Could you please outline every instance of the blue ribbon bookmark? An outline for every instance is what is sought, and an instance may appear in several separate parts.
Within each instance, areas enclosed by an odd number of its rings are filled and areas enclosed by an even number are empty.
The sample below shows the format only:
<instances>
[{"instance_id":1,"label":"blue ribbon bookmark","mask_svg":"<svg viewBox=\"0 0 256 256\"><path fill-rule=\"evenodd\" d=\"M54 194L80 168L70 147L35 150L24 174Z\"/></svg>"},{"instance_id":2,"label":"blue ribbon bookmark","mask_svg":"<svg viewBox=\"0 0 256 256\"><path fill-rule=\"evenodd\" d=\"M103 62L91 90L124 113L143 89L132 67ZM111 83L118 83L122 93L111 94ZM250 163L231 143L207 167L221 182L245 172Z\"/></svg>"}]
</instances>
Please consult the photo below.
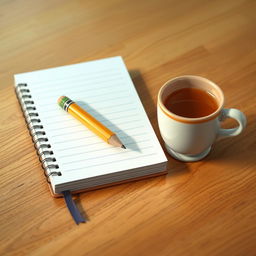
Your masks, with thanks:
<instances>
[{"instance_id":1,"label":"blue ribbon bookmark","mask_svg":"<svg viewBox=\"0 0 256 256\"><path fill-rule=\"evenodd\" d=\"M85 223L86 221L82 216L77 207L75 203L72 198L72 195L70 191L63 191L62 193L64 196L65 201L68 208L73 218L77 225L80 223Z\"/></svg>"}]
</instances>

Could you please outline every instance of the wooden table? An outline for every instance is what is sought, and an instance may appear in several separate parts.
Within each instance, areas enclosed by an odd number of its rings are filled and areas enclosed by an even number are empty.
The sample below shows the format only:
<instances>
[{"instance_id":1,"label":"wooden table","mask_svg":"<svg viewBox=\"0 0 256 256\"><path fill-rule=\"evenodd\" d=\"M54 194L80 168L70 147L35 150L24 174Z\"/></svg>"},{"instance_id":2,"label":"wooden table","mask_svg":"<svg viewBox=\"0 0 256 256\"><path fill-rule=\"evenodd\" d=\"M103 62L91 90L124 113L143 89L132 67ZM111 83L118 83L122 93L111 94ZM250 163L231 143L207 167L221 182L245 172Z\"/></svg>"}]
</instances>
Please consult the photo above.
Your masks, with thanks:
<instances>
[{"instance_id":1,"label":"wooden table","mask_svg":"<svg viewBox=\"0 0 256 256\"><path fill-rule=\"evenodd\" d=\"M71 1L65 0L30 0L2 1L0 3L0 100L1 104L0 115L1 140L0 157L1 172L0 201L0 255L95 255L99 256L118 255L229 255L256 255L256 130L255 126L256 106L256 0L219 0L213 1L197 0L185 1L150 0L146 1L118 0ZM13 89L13 74L18 73L97 59L118 55L123 56L151 122L162 145L156 118L156 101L157 93L162 84L169 79L184 74L200 75L215 81L223 89L226 99L226 106L241 109L248 117L248 124L244 134L217 142L209 156L202 161L191 163L183 163L168 157L168 175L80 194L76 201L89 218L89 223L76 226L68 213L63 199L55 199L51 197ZM234 126L236 122L228 121L223 126L228 127Z\"/></svg>"}]
</instances>

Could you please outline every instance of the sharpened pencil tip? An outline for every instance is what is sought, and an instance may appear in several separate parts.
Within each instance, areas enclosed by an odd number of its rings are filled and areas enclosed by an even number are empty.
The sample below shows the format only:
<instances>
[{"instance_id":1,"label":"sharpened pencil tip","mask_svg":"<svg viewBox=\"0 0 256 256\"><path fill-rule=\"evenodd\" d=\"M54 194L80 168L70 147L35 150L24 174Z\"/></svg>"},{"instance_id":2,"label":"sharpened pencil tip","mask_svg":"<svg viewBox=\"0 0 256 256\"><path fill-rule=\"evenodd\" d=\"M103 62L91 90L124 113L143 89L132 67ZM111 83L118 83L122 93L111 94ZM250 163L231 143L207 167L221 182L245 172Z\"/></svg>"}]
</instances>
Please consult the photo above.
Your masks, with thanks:
<instances>
[{"instance_id":1,"label":"sharpened pencil tip","mask_svg":"<svg viewBox=\"0 0 256 256\"><path fill-rule=\"evenodd\" d=\"M126 149L126 148L123 144L121 147L125 149Z\"/></svg>"}]
</instances>

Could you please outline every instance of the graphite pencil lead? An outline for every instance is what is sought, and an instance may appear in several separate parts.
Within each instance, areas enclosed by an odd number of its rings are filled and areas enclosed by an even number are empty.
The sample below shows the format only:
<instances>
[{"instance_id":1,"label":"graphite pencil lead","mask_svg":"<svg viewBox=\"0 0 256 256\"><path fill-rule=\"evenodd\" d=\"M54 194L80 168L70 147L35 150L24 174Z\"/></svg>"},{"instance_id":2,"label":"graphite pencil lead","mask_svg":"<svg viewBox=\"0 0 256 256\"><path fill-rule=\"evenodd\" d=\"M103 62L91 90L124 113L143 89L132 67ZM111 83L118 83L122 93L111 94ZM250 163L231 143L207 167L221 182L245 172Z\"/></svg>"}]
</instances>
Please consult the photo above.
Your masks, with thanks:
<instances>
[{"instance_id":1,"label":"graphite pencil lead","mask_svg":"<svg viewBox=\"0 0 256 256\"><path fill-rule=\"evenodd\" d=\"M121 147L125 149L126 149L126 148L123 144Z\"/></svg>"}]
</instances>

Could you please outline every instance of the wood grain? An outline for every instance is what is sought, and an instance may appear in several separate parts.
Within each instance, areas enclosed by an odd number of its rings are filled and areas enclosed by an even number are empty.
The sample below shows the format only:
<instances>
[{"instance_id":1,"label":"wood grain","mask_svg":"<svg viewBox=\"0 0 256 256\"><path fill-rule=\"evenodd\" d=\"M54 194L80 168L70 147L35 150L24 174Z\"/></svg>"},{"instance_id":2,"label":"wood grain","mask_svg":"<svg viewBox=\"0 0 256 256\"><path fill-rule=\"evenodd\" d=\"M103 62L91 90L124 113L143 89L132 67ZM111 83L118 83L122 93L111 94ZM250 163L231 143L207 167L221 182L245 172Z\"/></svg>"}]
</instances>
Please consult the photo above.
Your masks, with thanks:
<instances>
[{"instance_id":1,"label":"wood grain","mask_svg":"<svg viewBox=\"0 0 256 256\"><path fill-rule=\"evenodd\" d=\"M1 146L0 151L1 180L0 193L0 255L7 255L162 255L182 256L187 255L244 255L249 256L256 254L256 138L255 134L256 98L256 2L252 0L218 0L214 1L198 0L183 1L173 0L110 0L106 1L58 0L18 0L14 1L0 0L0 100L1 104L0 117ZM168 175L111 187L78 195L76 201L89 218L89 223L77 226L73 222L62 199L55 199L51 197L39 162L28 132L13 89L13 74L107 57L117 55L123 56L144 106L161 143L156 117L156 96L161 85L169 79L179 75L192 74L204 76L216 82L223 89L226 99L226 106L241 109L248 117L248 124L244 133L236 137L217 142L209 156L202 161L194 163L181 163L168 156ZM230 120L223 125L230 127L236 124Z\"/></svg>"}]
</instances>

